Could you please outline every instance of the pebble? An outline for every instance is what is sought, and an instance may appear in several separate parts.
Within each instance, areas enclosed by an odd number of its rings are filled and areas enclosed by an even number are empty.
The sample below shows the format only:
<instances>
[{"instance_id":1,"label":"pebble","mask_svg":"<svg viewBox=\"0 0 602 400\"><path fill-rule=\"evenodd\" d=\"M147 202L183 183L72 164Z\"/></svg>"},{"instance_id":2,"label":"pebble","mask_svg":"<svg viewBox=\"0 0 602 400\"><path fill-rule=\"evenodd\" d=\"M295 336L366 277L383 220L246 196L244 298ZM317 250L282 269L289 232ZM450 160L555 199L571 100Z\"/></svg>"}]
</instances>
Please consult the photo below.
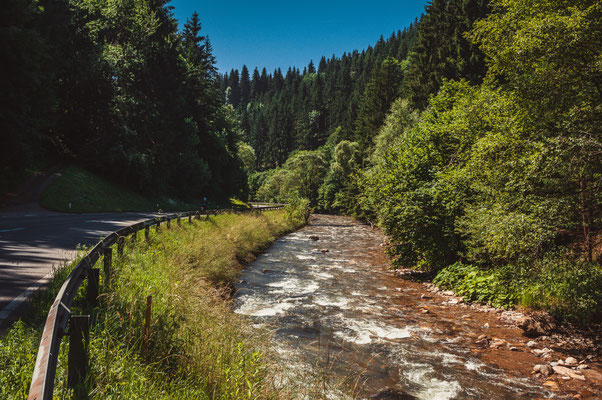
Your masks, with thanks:
<instances>
[{"instance_id":1,"label":"pebble","mask_svg":"<svg viewBox=\"0 0 602 400\"><path fill-rule=\"evenodd\" d=\"M539 373L545 377L552 375L554 372L553 368L549 365L545 364L538 364L534 366L533 371Z\"/></svg>"},{"instance_id":2,"label":"pebble","mask_svg":"<svg viewBox=\"0 0 602 400\"><path fill-rule=\"evenodd\" d=\"M456 294L452 291L445 291L441 293L444 295L449 296L453 296Z\"/></svg>"},{"instance_id":3,"label":"pebble","mask_svg":"<svg viewBox=\"0 0 602 400\"><path fill-rule=\"evenodd\" d=\"M568 357L564 360L564 364L567 365L571 366L576 365L578 364L578 360L573 357Z\"/></svg>"},{"instance_id":4,"label":"pebble","mask_svg":"<svg viewBox=\"0 0 602 400\"><path fill-rule=\"evenodd\" d=\"M547 348L543 348L545 349L533 349L531 352L535 355L539 357L540 356L544 356L548 355L553 351Z\"/></svg>"},{"instance_id":5,"label":"pebble","mask_svg":"<svg viewBox=\"0 0 602 400\"><path fill-rule=\"evenodd\" d=\"M489 323L485 323L483 326L484 329L489 329L490 325L489 327Z\"/></svg>"},{"instance_id":6,"label":"pebble","mask_svg":"<svg viewBox=\"0 0 602 400\"><path fill-rule=\"evenodd\" d=\"M581 364L577 366L576 369L579 370L589 369L589 366L585 364Z\"/></svg>"},{"instance_id":7,"label":"pebble","mask_svg":"<svg viewBox=\"0 0 602 400\"><path fill-rule=\"evenodd\" d=\"M432 297L428 295L424 294L422 294L421 297L421 299L431 299Z\"/></svg>"},{"instance_id":8,"label":"pebble","mask_svg":"<svg viewBox=\"0 0 602 400\"><path fill-rule=\"evenodd\" d=\"M534 341L530 341L526 343L526 347L531 348L532 348L536 346L537 346L537 342Z\"/></svg>"}]
</instances>

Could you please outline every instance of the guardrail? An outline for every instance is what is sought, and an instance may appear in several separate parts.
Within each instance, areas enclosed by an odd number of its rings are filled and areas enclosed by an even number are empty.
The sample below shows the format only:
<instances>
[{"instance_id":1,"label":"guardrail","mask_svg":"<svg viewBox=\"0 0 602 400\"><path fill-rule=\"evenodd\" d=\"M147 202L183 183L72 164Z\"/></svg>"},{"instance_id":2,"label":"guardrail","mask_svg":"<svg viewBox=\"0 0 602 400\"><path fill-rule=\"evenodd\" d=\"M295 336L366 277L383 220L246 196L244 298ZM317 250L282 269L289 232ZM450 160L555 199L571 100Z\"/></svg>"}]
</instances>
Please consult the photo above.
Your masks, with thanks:
<instances>
[{"instance_id":1,"label":"guardrail","mask_svg":"<svg viewBox=\"0 0 602 400\"><path fill-rule=\"evenodd\" d=\"M78 290L85 278L88 278L88 288L87 299L95 302L98 296L99 276L99 270L93 268L100 256L104 255L104 266L105 278L111 276L112 246L117 243L117 251L121 256L126 236L130 235L133 241L137 240L137 233L143 229L148 240L150 227L155 226L159 228L164 221L169 229L171 221L176 220L180 226L182 218L188 218L188 222L192 223L193 218L199 219L203 215L209 216L225 213L274 210L283 208L283 205L258 205L254 208L245 210L223 209L200 212L196 211L179 214L166 215L128 226L113 232L100 241L79 261L63 284L50 308L45 324L36 360L28 397L29 400L50 400L53 396L54 382L60 345L63 336L70 335L69 370L72 362L80 365L85 363L85 358L76 356L72 357L72 348L82 347L82 339L87 336L88 320L71 319L69 335L65 330L70 314L70 308ZM79 378L70 372L68 380L72 382Z\"/></svg>"}]
</instances>

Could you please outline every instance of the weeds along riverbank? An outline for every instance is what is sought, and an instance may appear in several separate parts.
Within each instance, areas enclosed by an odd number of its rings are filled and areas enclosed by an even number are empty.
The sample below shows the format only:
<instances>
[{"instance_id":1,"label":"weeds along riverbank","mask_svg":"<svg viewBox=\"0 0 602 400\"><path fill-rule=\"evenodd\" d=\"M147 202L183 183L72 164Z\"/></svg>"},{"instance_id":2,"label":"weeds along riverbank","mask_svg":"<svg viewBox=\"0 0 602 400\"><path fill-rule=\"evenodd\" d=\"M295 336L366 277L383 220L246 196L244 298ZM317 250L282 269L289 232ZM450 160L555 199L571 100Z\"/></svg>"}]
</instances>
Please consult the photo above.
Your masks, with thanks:
<instances>
[{"instance_id":1,"label":"weeds along riverbank","mask_svg":"<svg viewBox=\"0 0 602 400\"><path fill-rule=\"evenodd\" d=\"M238 275L242 267L276 238L305 224L305 212L290 207L286 210L271 211L259 214L220 215L205 221L194 221L157 232L151 232L150 240L127 244L122 256L114 258L114 269L109 286L101 279L102 291L98 305L92 308L86 305L84 283L72 309L72 314L89 314L91 318L89 353L89 373L86 382L75 390L67 387L67 368L68 338L63 339L55 383L55 398L126 399L180 399L185 398L208 399L273 398L279 396L267 379L270 373L262 354L263 334L250 328L239 315L233 313L228 295L229 285ZM37 295L26 315L0 336L0 399L21 399L27 397L37 351L47 311L72 266L68 265L57 270L47 290ZM150 336L145 341L144 328L147 296L153 296Z\"/></svg>"}]
</instances>

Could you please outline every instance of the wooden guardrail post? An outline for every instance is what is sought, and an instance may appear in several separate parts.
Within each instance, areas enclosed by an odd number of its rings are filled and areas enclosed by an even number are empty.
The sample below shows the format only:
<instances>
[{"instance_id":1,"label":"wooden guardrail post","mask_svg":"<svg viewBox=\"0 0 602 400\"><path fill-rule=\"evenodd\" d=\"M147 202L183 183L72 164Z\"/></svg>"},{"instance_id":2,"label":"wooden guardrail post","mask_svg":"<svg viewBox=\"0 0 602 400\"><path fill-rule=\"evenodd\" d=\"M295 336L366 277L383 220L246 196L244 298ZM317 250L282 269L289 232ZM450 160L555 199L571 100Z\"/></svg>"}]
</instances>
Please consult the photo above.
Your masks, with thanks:
<instances>
[{"instance_id":1,"label":"wooden guardrail post","mask_svg":"<svg viewBox=\"0 0 602 400\"><path fill-rule=\"evenodd\" d=\"M69 337L68 368L68 386L74 387L85 381L88 363L87 350L89 339L89 325L90 315L80 315L78 316L71 316L70 320Z\"/></svg>"},{"instance_id":2,"label":"wooden guardrail post","mask_svg":"<svg viewBox=\"0 0 602 400\"><path fill-rule=\"evenodd\" d=\"M124 242L124 238L123 236L119 236L117 240L117 252L119 257L123 256Z\"/></svg>"},{"instance_id":3,"label":"wooden guardrail post","mask_svg":"<svg viewBox=\"0 0 602 400\"><path fill-rule=\"evenodd\" d=\"M170 229L171 227L170 220L168 217L166 220L166 225L167 229Z\"/></svg>"},{"instance_id":4,"label":"wooden guardrail post","mask_svg":"<svg viewBox=\"0 0 602 400\"><path fill-rule=\"evenodd\" d=\"M188 222L191 223L192 223L192 216L190 213L188 216Z\"/></svg>"},{"instance_id":5,"label":"wooden guardrail post","mask_svg":"<svg viewBox=\"0 0 602 400\"><path fill-rule=\"evenodd\" d=\"M104 258L103 262L104 272L104 277L105 279L104 286L108 288L110 286L112 278L112 248L108 247L104 249ZM123 248L120 250L123 251Z\"/></svg>"},{"instance_id":6,"label":"wooden guardrail post","mask_svg":"<svg viewBox=\"0 0 602 400\"><path fill-rule=\"evenodd\" d=\"M155 227L155 230L157 233L161 231L160 230L161 220L157 220Z\"/></svg>"},{"instance_id":7,"label":"wooden guardrail post","mask_svg":"<svg viewBox=\"0 0 602 400\"><path fill-rule=\"evenodd\" d=\"M179 215L177 218L177 225L180 226L181 226L181 218Z\"/></svg>"},{"instance_id":8,"label":"wooden guardrail post","mask_svg":"<svg viewBox=\"0 0 602 400\"><path fill-rule=\"evenodd\" d=\"M133 244L134 243L137 241L137 231L134 231L132 234L131 240Z\"/></svg>"},{"instance_id":9,"label":"wooden guardrail post","mask_svg":"<svg viewBox=\"0 0 602 400\"><path fill-rule=\"evenodd\" d=\"M148 241L149 241L150 230L150 226L146 226L145 229L145 240Z\"/></svg>"},{"instance_id":10,"label":"wooden guardrail post","mask_svg":"<svg viewBox=\"0 0 602 400\"><path fill-rule=\"evenodd\" d=\"M99 269L95 268L91 268L88 272L87 278L88 280L87 295L87 299L88 303L93 305L97 304L97 302L99 291Z\"/></svg>"}]
</instances>

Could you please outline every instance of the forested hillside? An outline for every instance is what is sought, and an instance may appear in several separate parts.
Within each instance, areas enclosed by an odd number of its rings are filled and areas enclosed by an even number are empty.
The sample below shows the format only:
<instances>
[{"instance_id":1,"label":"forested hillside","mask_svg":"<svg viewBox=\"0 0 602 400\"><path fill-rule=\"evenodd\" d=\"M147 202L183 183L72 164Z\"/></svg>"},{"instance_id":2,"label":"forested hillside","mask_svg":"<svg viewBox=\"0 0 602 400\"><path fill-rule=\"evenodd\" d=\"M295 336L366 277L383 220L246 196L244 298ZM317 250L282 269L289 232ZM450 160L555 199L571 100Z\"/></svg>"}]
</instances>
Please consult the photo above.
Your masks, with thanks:
<instances>
[{"instance_id":1,"label":"forested hillside","mask_svg":"<svg viewBox=\"0 0 602 400\"><path fill-rule=\"evenodd\" d=\"M252 196L258 200L287 201L306 197L315 208L351 214L379 223L391 239L389 251L397 266L432 271L439 286L452 288L468 298L498 305L520 304L548 309L565 318L582 321L602 318L601 228L602 224L602 4L598 1L543 1L535 3L518 0L433 0L419 21L368 49L310 63L304 70L266 72L232 71L221 79L223 98L236 109L247 144L238 147L245 162Z\"/></svg>"},{"instance_id":2,"label":"forested hillside","mask_svg":"<svg viewBox=\"0 0 602 400\"><path fill-rule=\"evenodd\" d=\"M2 188L19 179L25 169L60 161L83 165L113 180L146 194L162 194L186 198L199 197L202 193L216 198L245 194L246 180L236 153L237 129L232 109L222 105L210 41L202 32L198 15L194 14L180 31L167 0L145 2L137 1L99 1L6 0L0 12L0 33L2 57L0 120L3 141L0 153L2 160Z\"/></svg>"}]
</instances>

